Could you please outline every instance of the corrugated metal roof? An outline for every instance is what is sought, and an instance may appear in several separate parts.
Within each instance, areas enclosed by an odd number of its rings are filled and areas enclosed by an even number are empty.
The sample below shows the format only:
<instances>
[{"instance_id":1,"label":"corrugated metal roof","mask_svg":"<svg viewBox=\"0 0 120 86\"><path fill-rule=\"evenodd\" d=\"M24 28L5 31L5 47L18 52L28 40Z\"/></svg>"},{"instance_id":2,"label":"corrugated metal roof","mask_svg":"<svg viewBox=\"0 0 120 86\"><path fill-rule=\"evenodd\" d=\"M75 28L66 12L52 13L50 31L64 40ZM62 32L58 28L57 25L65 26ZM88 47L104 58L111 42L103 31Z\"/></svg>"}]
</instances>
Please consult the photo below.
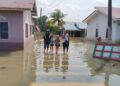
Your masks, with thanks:
<instances>
[{"instance_id":1,"label":"corrugated metal roof","mask_svg":"<svg viewBox=\"0 0 120 86\"><path fill-rule=\"evenodd\" d=\"M64 26L65 31L66 30L70 30L79 31L81 29L86 29L87 25L83 23L73 22L67 22ZM77 24L78 28L74 25Z\"/></svg>"},{"instance_id":2,"label":"corrugated metal roof","mask_svg":"<svg viewBox=\"0 0 120 86\"><path fill-rule=\"evenodd\" d=\"M97 14L102 13L106 15L108 15L108 7L95 7L96 10L92 13L85 19L84 18L83 22L89 22L89 20L90 20L97 15ZM113 7L112 10L112 17L115 19L120 19L120 8L117 8Z\"/></svg>"},{"instance_id":3,"label":"corrugated metal roof","mask_svg":"<svg viewBox=\"0 0 120 86\"><path fill-rule=\"evenodd\" d=\"M23 9L21 8L25 9L29 9L33 8L33 6L35 2L35 0L0 0L0 7L1 9L6 8L20 8Z\"/></svg>"},{"instance_id":4,"label":"corrugated metal roof","mask_svg":"<svg viewBox=\"0 0 120 86\"><path fill-rule=\"evenodd\" d=\"M120 8L117 8L113 7L112 10L112 17L116 18L120 18ZM108 7L96 7L94 8L107 15L108 15Z\"/></svg>"}]
</instances>

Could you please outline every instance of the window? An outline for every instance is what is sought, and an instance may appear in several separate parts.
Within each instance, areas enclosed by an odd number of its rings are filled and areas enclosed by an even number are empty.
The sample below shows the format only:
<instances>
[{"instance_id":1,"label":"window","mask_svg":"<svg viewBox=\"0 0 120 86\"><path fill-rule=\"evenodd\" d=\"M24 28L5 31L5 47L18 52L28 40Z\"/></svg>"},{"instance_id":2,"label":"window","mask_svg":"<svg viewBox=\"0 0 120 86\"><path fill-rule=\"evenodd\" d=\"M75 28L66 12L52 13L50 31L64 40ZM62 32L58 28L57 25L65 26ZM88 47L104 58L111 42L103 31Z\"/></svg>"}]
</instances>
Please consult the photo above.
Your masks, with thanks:
<instances>
[{"instance_id":1,"label":"window","mask_svg":"<svg viewBox=\"0 0 120 86\"><path fill-rule=\"evenodd\" d=\"M98 29L96 29L96 37L98 37Z\"/></svg>"},{"instance_id":2,"label":"window","mask_svg":"<svg viewBox=\"0 0 120 86\"><path fill-rule=\"evenodd\" d=\"M25 30L26 33L26 38L28 38L28 24L25 24L26 29L25 27L26 31Z\"/></svg>"},{"instance_id":3,"label":"window","mask_svg":"<svg viewBox=\"0 0 120 86\"><path fill-rule=\"evenodd\" d=\"M32 35L32 25L30 25L30 35Z\"/></svg>"},{"instance_id":4,"label":"window","mask_svg":"<svg viewBox=\"0 0 120 86\"><path fill-rule=\"evenodd\" d=\"M8 39L8 22L0 22L0 39Z\"/></svg>"},{"instance_id":5,"label":"window","mask_svg":"<svg viewBox=\"0 0 120 86\"><path fill-rule=\"evenodd\" d=\"M108 37L108 29L106 29L106 40Z\"/></svg>"}]
</instances>

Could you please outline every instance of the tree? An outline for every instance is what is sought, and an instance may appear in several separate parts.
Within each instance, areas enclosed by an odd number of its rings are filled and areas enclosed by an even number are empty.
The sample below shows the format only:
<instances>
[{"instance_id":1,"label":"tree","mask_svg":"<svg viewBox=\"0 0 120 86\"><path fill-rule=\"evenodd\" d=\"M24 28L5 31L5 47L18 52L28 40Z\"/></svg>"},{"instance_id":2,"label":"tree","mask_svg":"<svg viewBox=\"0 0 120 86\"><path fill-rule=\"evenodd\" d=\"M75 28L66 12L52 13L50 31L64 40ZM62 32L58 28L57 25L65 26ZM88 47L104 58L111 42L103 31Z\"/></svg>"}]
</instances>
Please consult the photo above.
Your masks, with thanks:
<instances>
[{"instance_id":1,"label":"tree","mask_svg":"<svg viewBox=\"0 0 120 86\"><path fill-rule=\"evenodd\" d=\"M65 17L65 13L64 15L59 9L56 9L51 15L52 20L51 18L51 20L53 24L57 25L59 30L63 28L63 26L65 23L63 19Z\"/></svg>"},{"instance_id":2,"label":"tree","mask_svg":"<svg viewBox=\"0 0 120 86\"><path fill-rule=\"evenodd\" d=\"M47 21L48 17L44 15L45 16L40 16L42 17L38 18L38 24L40 28L42 31L46 31L47 27Z\"/></svg>"},{"instance_id":3,"label":"tree","mask_svg":"<svg viewBox=\"0 0 120 86\"><path fill-rule=\"evenodd\" d=\"M54 21L50 20L47 22L48 28L49 28L51 32L55 34L57 32L57 28L59 28L52 22Z\"/></svg>"}]
</instances>

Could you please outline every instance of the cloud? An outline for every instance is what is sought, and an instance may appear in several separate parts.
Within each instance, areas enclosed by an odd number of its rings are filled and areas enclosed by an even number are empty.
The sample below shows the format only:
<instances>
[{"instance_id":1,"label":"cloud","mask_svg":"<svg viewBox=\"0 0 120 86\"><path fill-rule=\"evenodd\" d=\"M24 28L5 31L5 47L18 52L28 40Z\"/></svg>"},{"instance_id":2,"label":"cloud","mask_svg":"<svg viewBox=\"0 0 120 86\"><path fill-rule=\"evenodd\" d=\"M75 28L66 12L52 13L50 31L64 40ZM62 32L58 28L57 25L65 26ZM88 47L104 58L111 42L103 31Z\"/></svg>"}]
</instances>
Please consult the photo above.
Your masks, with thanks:
<instances>
[{"instance_id":1,"label":"cloud","mask_svg":"<svg viewBox=\"0 0 120 86\"><path fill-rule=\"evenodd\" d=\"M54 9L60 9L63 13L67 15L66 18L68 20L80 21L81 20L86 17L92 12L94 11L94 7L97 6L107 6L108 4L108 0L37 0L38 2L37 1L37 6L39 6L38 9L38 13L41 13L39 12L41 7L42 9L43 7L43 11L42 13L47 15L54 11ZM120 7L120 0L112 0L113 7L114 6Z\"/></svg>"},{"instance_id":2,"label":"cloud","mask_svg":"<svg viewBox=\"0 0 120 86\"><path fill-rule=\"evenodd\" d=\"M108 0L93 0L94 5L97 6L107 6L108 2Z\"/></svg>"},{"instance_id":3,"label":"cloud","mask_svg":"<svg viewBox=\"0 0 120 86\"><path fill-rule=\"evenodd\" d=\"M66 4L65 6L70 9L73 10L78 9L76 10L81 10L81 7L77 5L71 4Z\"/></svg>"},{"instance_id":4,"label":"cloud","mask_svg":"<svg viewBox=\"0 0 120 86\"><path fill-rule=\"evenodd\" d=\"M49 4L48 0L38 0L40 4L45 5L49 5L50 3Z\"/></svg>"}]
</instances>

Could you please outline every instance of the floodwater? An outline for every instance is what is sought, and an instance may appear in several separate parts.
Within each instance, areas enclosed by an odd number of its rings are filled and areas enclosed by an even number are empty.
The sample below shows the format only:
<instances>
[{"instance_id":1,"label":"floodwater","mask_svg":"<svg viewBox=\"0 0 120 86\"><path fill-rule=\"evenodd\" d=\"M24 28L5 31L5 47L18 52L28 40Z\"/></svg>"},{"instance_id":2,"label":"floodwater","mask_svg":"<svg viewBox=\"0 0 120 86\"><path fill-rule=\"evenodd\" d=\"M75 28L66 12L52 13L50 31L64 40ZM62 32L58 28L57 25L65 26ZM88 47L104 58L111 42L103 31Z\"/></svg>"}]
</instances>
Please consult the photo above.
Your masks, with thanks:
<instances>
[{"instance_id":1,"label":"floodwater","mask_svg":"<svg viewBox=\"0 0 120 86\"><path fill-rule=\"evenodd\" d=\"M70 42L69 53L64 55L63 56L62 47L60 48L59 53L58 55L49 53L48 54L44 53L43 52L43 41L41 40L35 40L34 45L35 46L30 46L23 51L4 52L0 52L0 86L120 86L120 63L118 62L112 61L108 61L101 59L94 59L92 56L93 51L94 47L94 43L90 42L86 42L77 38L72 38Z\"/></svg>"}]
</instances>

